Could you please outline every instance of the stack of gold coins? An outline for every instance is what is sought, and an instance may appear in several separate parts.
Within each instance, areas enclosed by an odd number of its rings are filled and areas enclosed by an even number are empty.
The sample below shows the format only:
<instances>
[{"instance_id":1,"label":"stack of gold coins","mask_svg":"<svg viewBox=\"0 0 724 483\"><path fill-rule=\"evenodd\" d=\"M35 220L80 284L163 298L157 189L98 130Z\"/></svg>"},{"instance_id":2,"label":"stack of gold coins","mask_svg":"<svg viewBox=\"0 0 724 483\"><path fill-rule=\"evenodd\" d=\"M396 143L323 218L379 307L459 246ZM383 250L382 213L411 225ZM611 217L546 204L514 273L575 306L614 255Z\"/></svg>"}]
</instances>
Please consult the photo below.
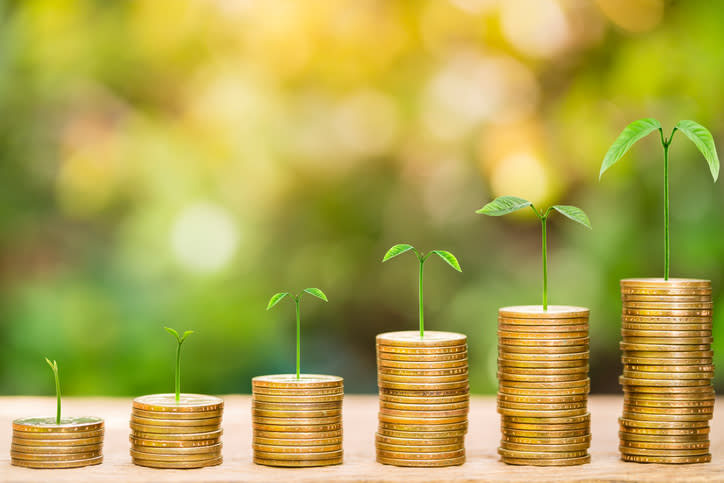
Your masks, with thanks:
<instances>
[{"instance_id":1,"label":"stack of gold coins","mask_svg":"<svg viewBox=\"0 0 724 483\"><path fill-rule=\"evenodd\" d=\"M342 407L344 394L343 379L337 376L302 374L298 377L293 374L259 376L252 379L253 462L261 465L285 467L306 467L325 466L341 464L343 460Z\"/></svg>"},{"instance_id":2,"label":"stack of gold coins","mask_svg":"<svg viewBox=\"0 0 724 483\"><path fill-rule=\"evenodd\" d=\"M26 418L13 421L13 432L11 450L11 461L13 465L32 468L74 468L99 464L103 461L102 448L103 450L104 424L103 419L92 417L82 418L61 418L60 424L56 423L56 418Z\"/></svg>"},{"instance_id":3,"label":"stack of gold coins","mask_svg":"<svg viewBox=\"0 0 724 483\"><path fill-rule=\"evenodd\" d=\"M222 464L221 424L223 412L223 400L212 396L193 394L181 394L178 402L173 394L157 394L136 398L133 403L130 427L131 456L134 464L147 467L180 469L196 468Z\"/></svg>"},{"instance_id":4,"label":"stack of gold coins","mask_svg":"<svg viewBox=\"0 0 724 483\"><path fill-rule=\"evenodd\" d=\"M647 463L698 463L710 461L709 421L712 417L715 397L712 382L714 367L712 363L712 302L710 281L691 279L626 279L621 281L623 307L622 322L622 351L623 375L619 378L625 394L623 412L620 422L620 450L623 461Z\"/></svg>"},{"instance_id":5,"label":"stack of gold coins","mask_svg":"<svg viewBox=\"0 0 724 483\"><path fill-rule=\"evenodd\" d=\"M501 415L501 443L498 451L504 463L518 465L553 466L579 465L590 462L590 415L587 408L587 395L590 389L589 366L588 308L550 305L546 311L540 306L513 306L499 309L498 330L498 411Z\"/></svg>"},{"instance_id":6,"label":"stack of gold coins","mask_svg":"<svg viewBox=\"0 0 724 483\"><path fill-rule=\"evenodd\" d=\"M385 464L415 467L439 467L464 464L465 460L464 440L468 425L469 395L467 347L467 337L462 334L445 332L425 331L423 337L416 331L381 333L376 337L379 396L380 400L379 423L376 439L377 462Z\"/></svg>"}]
</instances>

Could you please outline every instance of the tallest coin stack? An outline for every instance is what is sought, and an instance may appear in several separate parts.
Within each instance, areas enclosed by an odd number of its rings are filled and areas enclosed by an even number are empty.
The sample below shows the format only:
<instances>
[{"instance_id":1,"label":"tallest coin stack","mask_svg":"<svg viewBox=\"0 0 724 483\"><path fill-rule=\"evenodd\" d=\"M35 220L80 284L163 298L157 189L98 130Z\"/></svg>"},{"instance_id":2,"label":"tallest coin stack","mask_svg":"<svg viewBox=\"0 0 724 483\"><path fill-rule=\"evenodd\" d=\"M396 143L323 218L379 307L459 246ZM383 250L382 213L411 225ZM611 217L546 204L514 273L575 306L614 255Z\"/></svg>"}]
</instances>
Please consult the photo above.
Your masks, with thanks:
<instances>
[{"instance_id":1,"label":"tallest coin stack","mask_svg":"<svg viewBox=\"0 0 724 483\"><path fill-rule=\"evenodd\" d=\"M712 418L715 394L711 383L714 369L712 362L712 302L710 281L691 279L624 279L621 283L623 305L621 346L622 352L623 374L620 379L625 394L623 413L620 423L620 451L622 460L645 463L699 463L711 461L708 421Z\"/></svg>"}]
</instances>

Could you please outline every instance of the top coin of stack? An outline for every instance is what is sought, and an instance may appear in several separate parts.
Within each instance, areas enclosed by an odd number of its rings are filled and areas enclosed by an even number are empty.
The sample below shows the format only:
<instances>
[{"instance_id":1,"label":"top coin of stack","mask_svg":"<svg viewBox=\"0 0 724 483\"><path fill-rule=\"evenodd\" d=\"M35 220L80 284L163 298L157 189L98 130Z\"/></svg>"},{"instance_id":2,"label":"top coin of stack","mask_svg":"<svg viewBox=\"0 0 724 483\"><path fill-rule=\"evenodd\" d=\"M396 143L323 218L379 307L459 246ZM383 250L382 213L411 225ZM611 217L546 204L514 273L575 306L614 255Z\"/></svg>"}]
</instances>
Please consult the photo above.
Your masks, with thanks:
<instances>
[{"instance_id":1,"label":"top coin of stack","mask_svg":"<svg viewBox=\"0 0 724 483\"><path fill-rule=\"evenodd\" d=\"M546 311L540 306L518 306L499 309L498 332L498 377L499 381L498 400L498 411L501 415L501 440L499 453L503 462L516 465L561 466L577 465L590 462L590 415L587 409L587 397L590 387L588 375L589 347L588 326L589 310L581 307L549 306Z\"/></svg>"},{"instance_id":2,"label":"top coin of stack","mask_svg":"<svg viewBox=\"0 0 724 483\"><path fill-rule=\"evenodd\" d=\"M710 461L709 421L712 417L715 397L711 382L714 369L712 361L712 302L710 281L693 279L653 279L625 279L621 281L623 307L622 322L622 352L623 374L620 379L624 392L624 406L620 426L620 446L621 458L626 461L649 463L698 463Z\"/></svg>"},{"instance_id":3,"label":"top coin of stack","mask_svg":"<svg viewBox=\"0 0 724 483\"><path fill-rule=\"evenodd\" d=\"M160 394L144 396L134 399L130 424L131 455L134 464L147 467L183 469L218 465L222 463L221 424L224 404L222 399L212 396L182 393L178 402L173 394Z\"/></svg>"},{"instance_id":4,"label":"top coin of stack","mask_svg":"<svg viewBox=\"0 0 724 483\"><path fill-rule=\"evenodd\" d=\"M26 418L13 421L13 432L11 450L11 463L16 466L35 468L74 468L99 464L103 461L102 449L103 447L104 423L102 419L93 417L73 418L63 417L58 425L55 418Z\"/></svg>"},{"instance_id":5,"label":"top coin of stack","mask_svg":"<svg viewBox=\"0 0 724 483\"><path fill-rule=\"evenodd\" d=\"M252 409L254 462L262 465L288 467L301 467L324 466L341 464L343 460L342 433L342 406L344 394L343 379L337 376L302 374L298 377L293 374L259 376L252 379Z\"/></svg>"},{"instance_id":6,"label":"top coin of stack","mask_svg":"<svg viewBox=\"0 0 724 483\"><path fill-rule=\"evenodd\" d=\"M432 331L425 331L423 339L417 331L381 333L376 337L379 394L380 400L379 425L376 437L377 462L400 466L424 467L460 465L465 462L464 440L468 425L469 393L467 349L467 337L462 334Z\"/></svg>"}]
</instances>

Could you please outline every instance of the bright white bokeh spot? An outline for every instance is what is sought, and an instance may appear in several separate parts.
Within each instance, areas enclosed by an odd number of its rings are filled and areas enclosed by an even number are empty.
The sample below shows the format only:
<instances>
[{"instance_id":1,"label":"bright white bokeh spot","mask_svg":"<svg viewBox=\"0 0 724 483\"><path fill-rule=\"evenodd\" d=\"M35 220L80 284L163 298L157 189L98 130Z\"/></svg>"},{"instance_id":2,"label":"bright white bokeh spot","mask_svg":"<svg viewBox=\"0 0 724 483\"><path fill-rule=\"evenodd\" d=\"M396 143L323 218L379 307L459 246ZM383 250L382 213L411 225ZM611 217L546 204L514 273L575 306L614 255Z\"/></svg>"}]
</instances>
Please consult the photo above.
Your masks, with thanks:
<instances>
[{"instance_id":1,"label":"bright white bokeh spot","mask_svg":"<svg viewBox=\"0 0 724 483\"><path fill-rule=\"evenodd\" d=\"M239 240L237 225L228 211L224 208L214 203L206 202L197 202L184 209L177 218L171 232L171 243L174 255L180 264L191 271L202 273L212 273L220 270L230 262L236 251Z\"/></svg>"},{"instance_id":2,"label":"bright white bokeh spot","mask_svg":"<svg viewBox=\"0 0 724 483\"><path fill-rule=\"evenodd\" d=\"M518 50L527 55L535 57L550 57L562 51L568 44L570 37L570 30L565 13L556 0L507 0L501 3L500 18L502 31L506 39Z\"/></svg>"}]
</instances>

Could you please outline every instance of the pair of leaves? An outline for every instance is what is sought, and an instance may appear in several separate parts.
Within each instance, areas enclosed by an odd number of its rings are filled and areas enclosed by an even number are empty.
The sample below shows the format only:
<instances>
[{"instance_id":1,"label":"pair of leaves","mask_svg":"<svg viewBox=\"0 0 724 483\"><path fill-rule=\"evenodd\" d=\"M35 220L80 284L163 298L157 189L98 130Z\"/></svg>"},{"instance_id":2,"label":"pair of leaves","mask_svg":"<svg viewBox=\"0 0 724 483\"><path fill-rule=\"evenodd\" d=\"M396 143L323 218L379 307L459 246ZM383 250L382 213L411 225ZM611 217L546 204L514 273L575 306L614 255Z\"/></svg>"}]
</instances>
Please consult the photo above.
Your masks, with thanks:
<instances>
[{"instance_id":1,"label":"pair of leaves","mask_svg":"<svg viewBox=\"0 0 724 483\"><path fill-rule=\"evenodd\" d=\"M609 149L604 158L601 168L599 178L624 155L635 143L655 130L660 130L663 142L663 133L661 124L655 119L647 118L635 121L628 125L619 136ZM695 145L705 158L709 166L712 177L716 181L718 177L720 166L715 144L712 135L706 128L691 120L681 120L675 126L671 136L678 130L685 134ZM667 141L671 143L671 138Z\"/></svg>"},{"instance_id":2,"label":"pair of leaves","mask_svg":"<svg viewBox=\"0 0 724 483\"><path fill-rule=\"evenodd\" d=\"M589 218L583 210L577 207L569 205L557 205L551 206L543 216L535 209L530 201L518 197L510 196L501 196L487 204L482 208L476 211L476 213L491 216L502 216L529 206L534 210L539 217L547 217L550 210L554 210L577 223L581 224L590 229L592 228Z\"/></svg>"},{"instance_id":3,"label":"pair of leaves","mask_svg":"<svg viewBox=\"0 0 724 483\"><path fill-rule=\"evenodd\" d=\"M389 249L383 258L382 262L385 262L390 259L409 251L414 251L418 258L422 261L427 258L421 256L417 250L411 244L397 244ZM454 269L460 272L462 271L458 261L454 255L451 252L443 250L434 250L429 253L435 254L441 258Z\"/></svg>"},{"instance_id":4,"label":"pair of leaves","mask_svg":"<svg viewBox=\"0 0 724 483\"><path fill-rule=\"evenodd\" d=\"M173 329L168 327L164 327L165 330L176 338L178 343L182 344L188 336L194 333L194 331L192 330L188 330L183 333L183 335L179 335L177 331Z\"/></svg>"},{"instance_id":5,"label":"pair of leaves","mask_svg":"<svg viewBox=\"0 0 724 483\"><path fill-rule=\"evenodd\" d=\"M57 374L58 370L58 367L56 359L51 362L46 356L45 359L47 363L53 371L53 372Z\"/></svg>"},{"instance_id":6,"label":"pair of leaves","mask_svg":"<svg viewBox=\"0 0 724 483\"><path fill-rule=\"evenodd\" d=\"M277 293L272 296L267 306L266 310L269 310L279 303L282 299L291 294L287 292L280 292L282 293ZM314 296L326 302L328 302L327 298L323 291L317 288L307 288L302 291Z\"/></svg>"}]
</instances>

